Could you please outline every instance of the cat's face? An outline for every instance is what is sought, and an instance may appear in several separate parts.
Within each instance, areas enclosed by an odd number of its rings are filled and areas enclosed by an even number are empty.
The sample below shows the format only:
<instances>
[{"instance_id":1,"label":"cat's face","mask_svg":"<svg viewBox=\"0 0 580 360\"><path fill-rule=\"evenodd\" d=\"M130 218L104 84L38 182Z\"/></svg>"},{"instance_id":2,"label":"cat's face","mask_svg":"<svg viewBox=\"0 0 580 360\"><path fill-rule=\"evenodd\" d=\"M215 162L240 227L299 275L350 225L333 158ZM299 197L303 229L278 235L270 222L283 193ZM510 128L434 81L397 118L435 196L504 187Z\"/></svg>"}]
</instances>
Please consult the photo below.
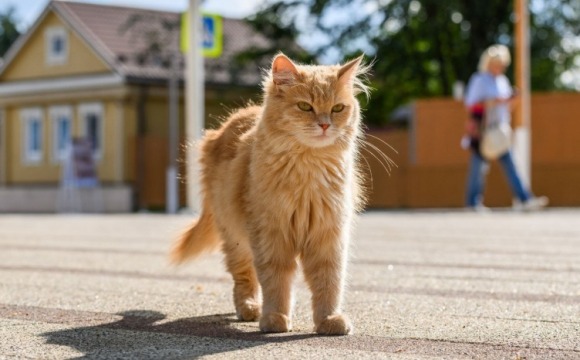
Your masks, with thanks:
<instances>
[{"instance_id":1,"label":"cat's face","mask_svg":"<svg viewBox=\"0 0 580 360\"><path fill-rule=\"evenodd\" d=\"M341 140L347 140L351 138L358 126L359 118L359 106L355 96L354 80L360 59L354 61L343 66L297 66L284 56L280 54L273 62L271 83L267 90L267 106L277 114L264 120L269 122L268 126L291 135L300 143L309 147L316 148L329 146Z\"/></svg>"}]
</instances>

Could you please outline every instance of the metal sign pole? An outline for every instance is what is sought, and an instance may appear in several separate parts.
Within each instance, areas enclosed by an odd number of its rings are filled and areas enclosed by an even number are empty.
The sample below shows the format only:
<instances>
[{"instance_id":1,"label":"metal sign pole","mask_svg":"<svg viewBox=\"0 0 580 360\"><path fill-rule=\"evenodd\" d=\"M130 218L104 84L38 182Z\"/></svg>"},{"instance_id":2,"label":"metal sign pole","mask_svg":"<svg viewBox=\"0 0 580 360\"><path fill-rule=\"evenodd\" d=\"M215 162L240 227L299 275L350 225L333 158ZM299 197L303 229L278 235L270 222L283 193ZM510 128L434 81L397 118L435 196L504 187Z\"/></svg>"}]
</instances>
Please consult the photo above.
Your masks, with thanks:
<instances>
[{"instance_id":1,"label":"metal sign pole","mask_svg":"<svg viewBox=\"0 0 580 360\"><path fill-rule=\"evenodd\" d=\"M179 115L178 111L179 97L179 63L178 53L171 53L171 63L169 85L169 143L169 164L166 175L166 212L170 214L174 214L178 211L179 205L179 189L177 165L179 136Z\"/></svg>"},{"instance_id":2,"label":"metal sign pole","mask_svg":"<svg viewBox=\"0 0 580 360\"><path fill-rule=\"evenodd\" d=\"M187 13L189 24L189 44L186 59L186 136L189 147L187 148L186 162L187 174L186 179L187 205L190 211L196 214L200 212L201 208L200 193L200 178L198 161L199 153L199 144L204 126L204 76L202 47L200 45L202 42L202 16L200 6L202 1L198 0L189 0L189 7Z\"/></svg>"}]
</instances>

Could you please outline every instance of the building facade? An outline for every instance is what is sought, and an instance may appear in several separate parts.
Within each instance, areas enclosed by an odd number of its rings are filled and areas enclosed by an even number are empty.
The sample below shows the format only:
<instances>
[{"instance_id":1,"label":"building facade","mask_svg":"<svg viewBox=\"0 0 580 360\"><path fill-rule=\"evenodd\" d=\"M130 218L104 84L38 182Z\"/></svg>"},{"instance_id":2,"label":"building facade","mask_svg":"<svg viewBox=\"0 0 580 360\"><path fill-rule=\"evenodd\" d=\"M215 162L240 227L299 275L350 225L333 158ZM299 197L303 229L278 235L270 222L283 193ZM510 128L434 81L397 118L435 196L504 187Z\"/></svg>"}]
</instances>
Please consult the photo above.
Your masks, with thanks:
<instances>
[{"instance_id":1,"label":"building facade","mask_svg":"<svg viewBox=\"0 0 580 360\"><path fill-rule=\"evenodd\" d=\"M180 14L139 9L78 3L66 1L52 1L35 23L11 48L0 67L0 212L54 212L62 178L67 146L73 138L82 137L91 141L105 212L118 212L163 207L164 201L165 173L159 174L168 163L168 81L172 71L163 62L168 55L177 57L178 68L176 76L180 87L183 91L183 58L178 49L178 32L164 34L160 24L171 22L178 25ZM250 64L233 74L230 64L235 53L248 46L259 47L267 42L241 20L223 19L224 49L221 58L206 60L206 106L208 114L220 115L226 112L220 104L257 94L261 70ZM157 34L167 46L157 53L148 51L151 45L143 34ZM184 126L183 94L179 99L179 120L182 135Z\"/></svg>"}]
</instances>

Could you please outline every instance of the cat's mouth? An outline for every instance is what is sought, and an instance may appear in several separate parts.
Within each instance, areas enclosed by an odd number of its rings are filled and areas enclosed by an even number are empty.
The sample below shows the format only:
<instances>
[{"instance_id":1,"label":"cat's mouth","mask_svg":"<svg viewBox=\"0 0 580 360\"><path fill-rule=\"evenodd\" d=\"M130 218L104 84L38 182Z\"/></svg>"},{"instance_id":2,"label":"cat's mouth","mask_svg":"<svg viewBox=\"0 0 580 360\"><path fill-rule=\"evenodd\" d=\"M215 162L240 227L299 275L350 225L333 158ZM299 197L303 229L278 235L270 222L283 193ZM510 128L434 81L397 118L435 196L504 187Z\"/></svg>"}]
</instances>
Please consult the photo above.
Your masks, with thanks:
<instances>
[{"instance_id":1,"label":"cat's mouth","mask_svg":"<svg viewBox=\"0 0 580 360\"><path fill-rule=\"evenodd\" d=\"M295 134L297 139L303 144L309 147L318 148L325 147L334 144L339 136L339 132L335 128L330 128L323 130L322 129L310 128L299 131Z\"/></svg>"},{"instance_id":2,"label":"cat's mouth","mask_svg":"<svg viewBox=\"0 0 580 360\"><path fill-rule=\"evenodd\" d=\"M324 131L324 132L311 135L310 137L311 141L311 145L315 147L324 147L333 144L336 139L336 136L334 132Z\"/></svg>"}]
</instances>

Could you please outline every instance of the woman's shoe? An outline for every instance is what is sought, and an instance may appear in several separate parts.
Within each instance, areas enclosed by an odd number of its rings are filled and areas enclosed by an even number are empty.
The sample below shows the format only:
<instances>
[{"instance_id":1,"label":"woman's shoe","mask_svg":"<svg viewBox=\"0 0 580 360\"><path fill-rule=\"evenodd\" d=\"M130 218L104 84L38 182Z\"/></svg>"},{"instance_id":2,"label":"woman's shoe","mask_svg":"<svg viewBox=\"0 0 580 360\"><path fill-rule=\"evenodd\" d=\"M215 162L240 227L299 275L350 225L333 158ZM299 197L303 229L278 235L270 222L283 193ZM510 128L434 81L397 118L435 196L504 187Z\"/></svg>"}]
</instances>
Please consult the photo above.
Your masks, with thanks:
<instances>
[{"instance_id":1,"label":"woman's shoe","mask_svg":"<svg viewBox=\"0 0 580 360\"><path fill-rule=\"evenodd\" d=\"M548 205L549 201L549 199L545 196L542 196L538 197L532 197L522 204L522 210L527 211L535 211L540 210L544 208Z\"/></svg>"}]
</instances>

